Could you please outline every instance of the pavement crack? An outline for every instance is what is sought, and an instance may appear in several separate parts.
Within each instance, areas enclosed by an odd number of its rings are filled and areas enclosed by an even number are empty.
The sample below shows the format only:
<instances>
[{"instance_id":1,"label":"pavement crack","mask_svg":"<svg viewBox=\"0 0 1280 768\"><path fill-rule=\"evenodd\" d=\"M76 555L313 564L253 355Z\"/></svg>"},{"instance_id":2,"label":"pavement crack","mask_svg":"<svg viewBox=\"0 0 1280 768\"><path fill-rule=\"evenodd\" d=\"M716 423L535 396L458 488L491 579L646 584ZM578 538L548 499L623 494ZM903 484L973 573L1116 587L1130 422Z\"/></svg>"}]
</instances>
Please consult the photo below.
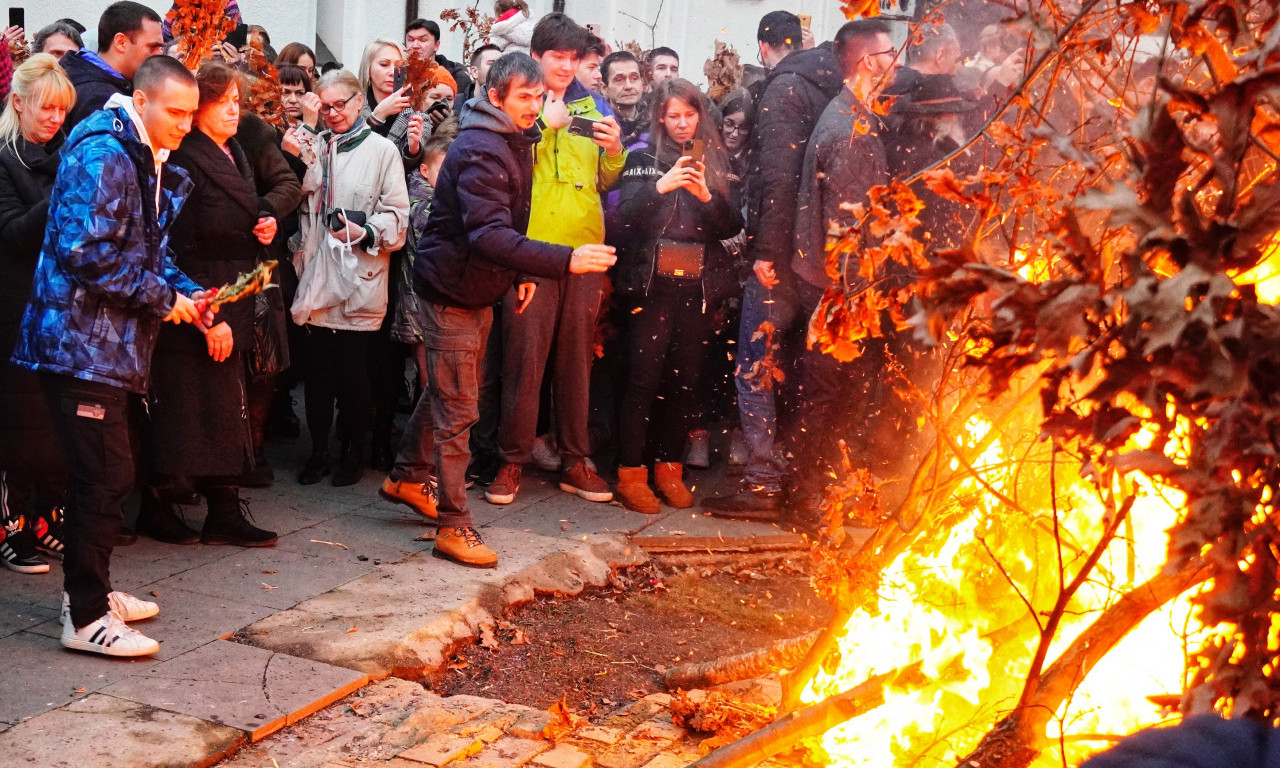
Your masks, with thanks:
<instances>
[{"instance_id":1,"label":"pavement crack","mask_svg":"<svg viewBox=\"0 0 1280 768\"><path fill-rule=\"evenodd\" d=\"M268 680L269 669L272 663L277 656L276 652L272 652L263 667L261 684L263 695L269 705L274 708L277 712L284 712L284 710L272 701Z\"/></svg>"}]
</instances>

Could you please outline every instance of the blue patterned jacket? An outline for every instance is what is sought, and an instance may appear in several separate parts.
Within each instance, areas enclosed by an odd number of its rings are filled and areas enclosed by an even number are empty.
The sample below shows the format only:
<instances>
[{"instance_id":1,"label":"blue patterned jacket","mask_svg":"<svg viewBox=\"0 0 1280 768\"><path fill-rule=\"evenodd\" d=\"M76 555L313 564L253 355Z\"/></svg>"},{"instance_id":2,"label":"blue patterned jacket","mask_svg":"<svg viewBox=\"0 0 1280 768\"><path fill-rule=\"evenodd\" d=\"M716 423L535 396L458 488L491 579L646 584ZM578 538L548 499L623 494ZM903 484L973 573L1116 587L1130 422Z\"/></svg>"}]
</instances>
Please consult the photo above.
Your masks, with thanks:
<instances>
[{"instance_id":1,"label":"blue patterned jacket","mask_svg":"<svg viewBox=\"0 0 1280 768\"><path fill-rule=\"evenodd\" d=\"M164 317L172 310L178 290L188 295L201 288L174 266L168 245L168 231L191 190L191 182L183 170L162 165L160 207L157 215L153 156L124 109L115 107L98 111L78 125L66 141L50 201L47 227L30 297L12 359L17 365L106 384L141 394L147 390L152 352Z\"/></svg>"}]
</instances>

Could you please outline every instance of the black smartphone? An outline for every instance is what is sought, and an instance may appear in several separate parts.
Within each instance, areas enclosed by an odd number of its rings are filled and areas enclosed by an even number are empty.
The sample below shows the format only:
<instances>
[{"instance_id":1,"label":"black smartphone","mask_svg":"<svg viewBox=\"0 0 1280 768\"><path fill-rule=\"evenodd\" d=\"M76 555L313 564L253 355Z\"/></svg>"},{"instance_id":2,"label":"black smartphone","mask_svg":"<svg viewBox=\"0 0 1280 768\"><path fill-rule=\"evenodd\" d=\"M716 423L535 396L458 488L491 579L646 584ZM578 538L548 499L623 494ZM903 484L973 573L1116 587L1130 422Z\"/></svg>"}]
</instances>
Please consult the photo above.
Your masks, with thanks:
<instances>
[{"instance_id":1,"label":"black smartphone","mask_svg":"<svg viewBox=\"0 0 1280 768\"><path fill-rule=\"evenodd\" d=\"M364 226L366 222L367 218L364 212L359 210L339 209L331 209L327 214L325 222L327 228L332 231L339 231L345 229L347 221L360 226Z\"/></svg>"},{"instance_id":2,"label":"black smartphone","mask_svg":"<svg viewBox=\"0 0 1280 768\"><path fill-rule=\"evenodd\" d=\"M439 99L431 104L426 111L428 114L437 113L444 115L450 111L451 107L447 99Z\"/></svg>"},{"instance_id":3,"label":"black smartphone","mask_svg":"<svg viewBox=\"0 0 1280 768\"><path fill-rule=\"evenodd\" d=\"M21 7L10 7L8 10L8 25L11 27L19 27L25 29L25 9Z\"/></svg>"},{"instance_id":4,"label":"black smartphone","mask_svg":"<svg viewBox=\"0 0 1280 768\"><path fill-rule=\"evenodd\" d=\"M567 129L567 132L572 135L583 136L589 138L594 139L594 132L595 122L587 118L580 116L573 116Z\"/></svg>"},{"instance_id":5,"label":"black smartphone","mask_svg":"<svg viewBox=\"0 0 1280 768\"><path fill-rule=\"evenodd\" d=\"M229 43L238 50L244 47L247 43L248 31L248 25L244 23L240 23L235 28L226 38L226 42Z\"/></svg>"},{"instance_id":6,"label":"black smartphone","mask_svg":"<svg viewBox=\"0 0 1280 768\"><path fill-rule=\"evenodd\" d=\"M683 149L683 154L692 158L694 162L703 162L705 155L705 140L697 139L685 141Z\"/></svg>"},{"instance_id":7,"label":"black smartphone","mask_svg":"<svg viewBox=\"0 0 1280 768\"><path fill-rule=\"evenodd\" d=\"M393 91L398 93L403 90L407 82L407 66L402 64L394 66L393 75Z\"/></svg>"}]
</instances>

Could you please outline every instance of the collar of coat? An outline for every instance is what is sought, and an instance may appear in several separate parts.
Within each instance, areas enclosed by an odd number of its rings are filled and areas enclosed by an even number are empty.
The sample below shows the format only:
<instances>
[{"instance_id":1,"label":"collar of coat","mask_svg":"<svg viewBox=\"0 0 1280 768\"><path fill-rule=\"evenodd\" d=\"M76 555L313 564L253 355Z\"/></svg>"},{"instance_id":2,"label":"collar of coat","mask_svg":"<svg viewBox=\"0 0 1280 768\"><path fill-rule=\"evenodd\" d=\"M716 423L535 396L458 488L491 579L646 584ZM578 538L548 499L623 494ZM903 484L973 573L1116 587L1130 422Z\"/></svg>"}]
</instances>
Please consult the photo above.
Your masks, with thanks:
<instances>
[{"instance_id":1,"label":"collar of coat","mask_svg":"<svg viewBox=\"0 0 1280 768\"><path fill-rule=\"evenodd\" d=\"M255 215L260 211L253 179L246 157L234 138L228 140L227 146L230 151L231 157L209 137L197 128L187 135L173 158L174 163L183 167L197 169L205 179L223 191L227 197L250 213Z\"/></svg>"}]
</instances>

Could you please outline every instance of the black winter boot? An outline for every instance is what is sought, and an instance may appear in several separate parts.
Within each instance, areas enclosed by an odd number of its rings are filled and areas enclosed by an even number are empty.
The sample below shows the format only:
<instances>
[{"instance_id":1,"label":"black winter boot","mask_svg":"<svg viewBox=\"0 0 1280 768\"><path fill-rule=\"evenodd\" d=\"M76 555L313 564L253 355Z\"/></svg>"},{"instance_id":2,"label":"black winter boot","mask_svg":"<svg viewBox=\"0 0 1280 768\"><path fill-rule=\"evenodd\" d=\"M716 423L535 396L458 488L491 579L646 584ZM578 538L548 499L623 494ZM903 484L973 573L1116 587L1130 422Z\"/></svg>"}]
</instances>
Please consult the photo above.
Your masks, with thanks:
<instances>
[{"instance_id":1,"label":"black winter boot","mask_svg":"<svg viewBox=\"0 0 1280 768\"><path fill-rule=\"evenodd\" d=\"M206 487L205 492L208 503L208 512L200 539L203 544L222 545L227 544L245 547L270 547L277 543L277 533L255 527L249 520L248 503L239 497L239 488L232 486Z\"/></svg>"},{"instance_id":2,"label":"black winter boot","mask_svg":"<svg viewBox=\"0 0 1280 768\"><path fill-rule=\"evenodd\" d=\"M199 535L186 525L163 490L144 484L141 489L141 502L135 528L138 533L164 543L182 545L197 544L200 540Z\"/></svg>"}]
</instances>

